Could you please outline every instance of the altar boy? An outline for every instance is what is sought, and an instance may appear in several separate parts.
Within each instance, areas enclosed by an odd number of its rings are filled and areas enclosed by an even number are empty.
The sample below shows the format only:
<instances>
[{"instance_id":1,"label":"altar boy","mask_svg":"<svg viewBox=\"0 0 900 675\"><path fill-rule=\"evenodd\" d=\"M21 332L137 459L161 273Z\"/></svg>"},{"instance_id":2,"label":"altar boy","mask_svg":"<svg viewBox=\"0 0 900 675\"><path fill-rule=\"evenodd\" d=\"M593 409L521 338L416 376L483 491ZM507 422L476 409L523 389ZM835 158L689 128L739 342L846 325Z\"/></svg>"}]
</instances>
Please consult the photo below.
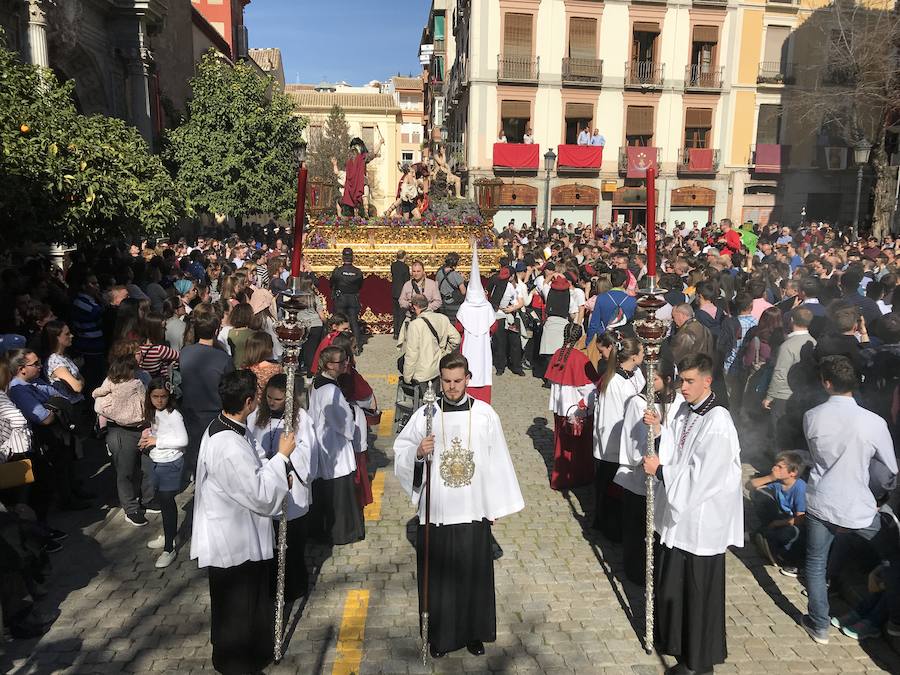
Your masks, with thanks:
<instances>
[{"instance_id":1,"label":"altar boy","mask_svg":"<svg viewBox=\"0 0 900 675\"><path fill-rule=\"evenodd\" d=\"M724 662L727 656L725 628L725 552L729 546L743 546L743 522L740 449L737 433L730 415L712 390L713 364L708 356L699 353L688 356L678 364L684 402L675 416L672 436L661 436L660 454L671 458L662 465L658 455L644 458L645 472L659 479L656 493L655 524L659 544L656 548L655 643L657 651L677 657L678 665L668 672L679 674L711 672L714 665ZM665 443L673 444L674 448L662 448ZM657 422L653 431L660 436Z\"/></svg>"},{"instance_id":2,"label":"altar boy","mask_svg":"<svg viewBox=\"0 0 900 675\"><path fill-rule=\"evenodd\" d=\"M466 391L470 376L467 359L457 352L443 357L439 363L442 394L434 406L432 434L426 435L425 406L415 412L394 443L395 473L403 488L418 506L419 525L417 539L418 579L421 612L424 586L424 566L429 564L429 638L431 653L435 659L465 646L472 655L484 655L484 643L496 640L496 614L491 529L493 521L524 509L524 503L498 416L488 404L472 398ZM431 461L429 555L426 562L423 543L425 531L425 500L423 494L426 461Z\"/></svg>"},{"instance_id":3,"label":"altar boy","mask_svg":"<svg viewBox=\"0 0 900 675\"><path fill-rule=\"evenodd\" d=\"M208 427L201 440L196 476L191 556L200 566L208 568L210 600L212 661L216 670L227 675L260 671L272 661L274 646L274 594L271 589L273 548L273 517L278 515L288 490L289 457L295 446L294 433L283 434L278 443L278 451L270 460L262 461L248 438L246 420L256 407L256 377L251 371L241 370L226 374L218 387L223 409Z\"/></svg>"}]
</instances>

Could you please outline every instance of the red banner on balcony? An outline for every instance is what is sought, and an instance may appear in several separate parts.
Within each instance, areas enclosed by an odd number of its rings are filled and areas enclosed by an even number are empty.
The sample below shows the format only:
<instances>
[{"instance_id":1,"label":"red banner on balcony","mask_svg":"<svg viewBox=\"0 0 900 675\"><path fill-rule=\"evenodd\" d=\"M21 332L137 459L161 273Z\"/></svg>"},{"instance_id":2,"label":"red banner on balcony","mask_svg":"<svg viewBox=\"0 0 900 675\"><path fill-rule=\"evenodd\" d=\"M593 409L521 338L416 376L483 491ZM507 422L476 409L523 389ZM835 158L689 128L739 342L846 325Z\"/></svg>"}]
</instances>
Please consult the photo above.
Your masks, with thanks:
<instances>
[{"instance_id":1,"label":"red banner on balcony","mask_svg":"<svg viewBox=\"0 0 900 675\"><path fill-rule=\"evenodd\" d=\"M781 173L782 167L782 148L784 147L779 144L756 144L755 165L754 171L757 173Z\"/></svg>"},{"instance_id":2,"label":"red banner on balcony","mask_svg":"<svg viewBox=\"0 0 900 675\"><path fill-rule=\"evenodd\" d=\"M713 172L713 149L705 148L690 148L688 151L688 168L690 171L703 172Z\"/></svg>"},{"instance_id":3,"label":"red banner on balcony","mask_svg":"<svg viewBox=\"0 0 900 675\"><path fill-rule=\"evenodd\" d=\"M540 162L540 147L536 144L495 143L493 151L493 166L502 168L538 170Z\"/></svg>"},{"instance_id":4,"label":"red banner on balcony","mask_svg":"<svg viewBox=\"0 0 900 675\"><path fill-rule=\"evenodd\" d=\"M657 147L628 146L627 149L627 168L626 177L631 178L645 178L647 169L651 167L655 167L657 162Z\"/></svg>"},{"instance_id":5,"label":"red banner on balcony","mask_svg":"<svg viewBox=\"0 0 900 675\"><path fill-rule=\"evenodd\" d=\"M578 169L594 169L599 170L602 164L603 146L560 145L558 148L558 164L559 168Z\"/></svg>"}]
</instances>

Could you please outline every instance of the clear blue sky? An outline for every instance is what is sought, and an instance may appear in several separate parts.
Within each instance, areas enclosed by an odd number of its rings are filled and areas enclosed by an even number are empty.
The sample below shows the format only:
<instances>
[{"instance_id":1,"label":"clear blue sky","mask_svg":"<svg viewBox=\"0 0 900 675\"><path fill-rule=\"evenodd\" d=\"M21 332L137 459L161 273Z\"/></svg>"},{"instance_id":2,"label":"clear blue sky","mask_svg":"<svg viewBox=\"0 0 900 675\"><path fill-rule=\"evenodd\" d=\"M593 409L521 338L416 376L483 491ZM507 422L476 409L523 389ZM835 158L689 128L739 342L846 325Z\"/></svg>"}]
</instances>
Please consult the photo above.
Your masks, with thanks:
<instances>
[{"instance_id":1,"label":"clear blue sky","mask_svg":"<svg viewBox=\"0 0 900 675\"><path fill-rule=\"evenodd\" d=\"M286 82L318 83L323 80L331 82L346 80L349 84L362 85L374 79L383 80L398 73L416 75L422 71L418 61L419 40L430 8L430 0L253 0L245 9L245 23L248 27L250 46L254 48L277 47L281 49Z\"/></svg>"}]
</instances>

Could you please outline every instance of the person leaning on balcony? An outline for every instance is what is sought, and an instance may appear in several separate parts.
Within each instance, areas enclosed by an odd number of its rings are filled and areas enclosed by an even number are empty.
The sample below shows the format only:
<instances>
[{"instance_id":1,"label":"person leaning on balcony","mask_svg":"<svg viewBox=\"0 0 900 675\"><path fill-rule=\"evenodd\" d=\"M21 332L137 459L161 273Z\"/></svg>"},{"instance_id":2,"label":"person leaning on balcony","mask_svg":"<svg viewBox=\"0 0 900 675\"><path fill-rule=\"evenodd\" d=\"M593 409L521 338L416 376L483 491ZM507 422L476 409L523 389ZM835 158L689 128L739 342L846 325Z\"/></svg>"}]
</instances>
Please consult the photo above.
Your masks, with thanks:
<instances>
[{"instance_id":1,"label":"person leaning on balcony","mask_svg":"<svg viewBox=\"0 0 900 675\"><path fill-rule=\"evenodd\" d=\"M602 147L605 146L605 137L600 134L598 128L594 128L592 136L591 134L589 145Z\"/></svg>"},{"instance_id":2,"label":"person leaning on balcony","mask_svg":"<svg viewBox=\"0 0 900 675\"><path fill-rule=\"evenodd\" d=\"M589 127L584 127L579 133L577 139L577 145L586 146L591 144L591 135Z\"/></svg>"},{"instance_id":3,"label":"person leaning on balcony","mask_svg":"<svg viewBox=\"0 0 900 675\"><path fill-rule=\"evenodd\" d=\"M534 138L532 128L529 123L526 127L523 139L523 144L534 144Z\"/></svg>"},{"instance_id":4,"label":"person leaning on balcony","mask_svg":"<svg viewBox=\"0 0 900 675\"><path fill-rule=\"evenodd\" d=\"M505 132L501 127L498 134L497 143L507 143L507 140Z\"/></svg>"}]
</instances>

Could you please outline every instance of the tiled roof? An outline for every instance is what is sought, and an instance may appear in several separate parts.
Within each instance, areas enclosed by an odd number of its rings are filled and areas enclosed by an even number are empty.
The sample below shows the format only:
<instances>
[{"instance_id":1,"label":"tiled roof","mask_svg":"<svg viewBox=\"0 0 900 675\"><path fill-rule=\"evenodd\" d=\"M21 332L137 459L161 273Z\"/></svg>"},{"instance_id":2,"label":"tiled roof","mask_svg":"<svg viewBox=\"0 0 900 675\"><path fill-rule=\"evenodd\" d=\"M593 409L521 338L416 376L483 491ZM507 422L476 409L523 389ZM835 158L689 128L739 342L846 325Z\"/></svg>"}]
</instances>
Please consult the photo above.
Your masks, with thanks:
<instances>
[{"instance_id":1,"label":"tiled roof","mask_svg":"<svg viewBox=\"0 0 900 675\"><path fill-rule=\"evenodd\" d=\"M282 61L281 53L279 48L257 48L248 50L250 58L258 64L261 69L268 72L279 69Z\"/></svg>"},{"instance_id":2,"label":"tiled roof","mask_svg":"<svg viewBox=\"0 0 900 675\"><path fill-rule=\"evenodd\" d=\"M288 89L287 93L295 103L296 107L302 110L329 110L336 105L347 111L356 110L394 112L399 112L393 96L389 94L367 93L321 93L313 91L300 91Z\"/></svg>"},{"instance_id":3,"label":"tiled roof","mask_svg":"<svg viewBox=\"0 0 900 675\"><path fill-rule=\"evenodd\" d=\"M408 77L396 76L392 78L395 89L410 89L423 90L423 82L421 78L413 77Z\"/></svg>"}]
</instances>

